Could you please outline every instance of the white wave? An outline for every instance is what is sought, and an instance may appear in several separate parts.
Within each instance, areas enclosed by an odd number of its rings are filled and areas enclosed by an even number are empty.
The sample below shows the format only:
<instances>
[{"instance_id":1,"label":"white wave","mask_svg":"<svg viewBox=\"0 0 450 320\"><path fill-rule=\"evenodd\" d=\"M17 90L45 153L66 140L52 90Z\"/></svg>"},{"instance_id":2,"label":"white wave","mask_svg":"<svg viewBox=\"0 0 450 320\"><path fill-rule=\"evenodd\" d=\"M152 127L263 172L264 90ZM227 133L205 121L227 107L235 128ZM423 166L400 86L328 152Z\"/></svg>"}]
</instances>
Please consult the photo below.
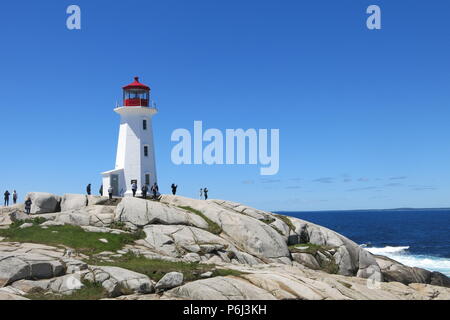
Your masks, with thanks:
<instances>
[{"instance_id":1,"label":"white wave","mask_svg":"<svg viewBox=\"0 0 450 320\"><path fill-rule=\"evenodd\" d=\"M395 247L391 246L387 246L382 248L378 248L372 247L374 248L368 247L365 248L365 249L370 252L374 254L380 255L384 255L396 253L403 252L409 249L409 246L403 246Z\"/></svg>"},{"instance_id":2,"label":"white wave","mask_svg":"<svg viewBox=\"0 0 450 320\"><path fill-rule=\"evenodd\" d=\"M426 255L413 255L408 252L409 246L404 246L394 247L388 246L383 248L371 248L365 247L365 249L374 254L378 255L382 255L397 261L407 266L414 267L422 268L427 270L440 272L450 277L450 258L445 258Z\"/></svg>"}]
</instances>

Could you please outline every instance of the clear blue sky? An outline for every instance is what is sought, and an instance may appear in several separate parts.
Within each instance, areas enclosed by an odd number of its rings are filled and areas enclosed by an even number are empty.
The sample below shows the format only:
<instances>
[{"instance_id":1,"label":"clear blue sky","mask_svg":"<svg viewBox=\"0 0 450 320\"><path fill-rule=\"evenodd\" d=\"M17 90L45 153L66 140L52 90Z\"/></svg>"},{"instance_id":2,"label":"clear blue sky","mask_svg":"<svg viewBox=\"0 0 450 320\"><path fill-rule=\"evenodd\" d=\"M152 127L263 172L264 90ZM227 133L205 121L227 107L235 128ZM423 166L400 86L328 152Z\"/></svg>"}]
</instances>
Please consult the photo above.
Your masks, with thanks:
<instances>
[{"instance_id":1,"label":"clear blue sky","mask_svg":"<svg viewBox=\"0 0 450 320\"><path fill-rule=\"evenodd\" d=\"M211 197L235 200L266 210L309 210L406 207L450 207L450 108L450 52L449 1L382 1L344 0L286 1L237 0L91 1L83 0L29 1L3 1L0 5L0 110L1 114L0 189L17 189L22 196L29 191L44 191L56 193L83 193L88 182L98 191L101 182L99 173L114 168L119 118L112 110L121 96L121 86L131 82L135 74L151 87L160 112L153 120L159 183L162 192L168 192L171 182L177 182L180 195L198 197L198 188L208 186ZM259 166L174 166L170 159L172 131L177 128L192 128L194 120L202 120L206 128L280 128L280 171L276 176L260 177ZM382 8L382 31L371 31L366 28L366 7L376 3ZM80 5L82 12L82 31L69 31L66 27L66 8L71 4Z\"/></svg>"}]
</instances>

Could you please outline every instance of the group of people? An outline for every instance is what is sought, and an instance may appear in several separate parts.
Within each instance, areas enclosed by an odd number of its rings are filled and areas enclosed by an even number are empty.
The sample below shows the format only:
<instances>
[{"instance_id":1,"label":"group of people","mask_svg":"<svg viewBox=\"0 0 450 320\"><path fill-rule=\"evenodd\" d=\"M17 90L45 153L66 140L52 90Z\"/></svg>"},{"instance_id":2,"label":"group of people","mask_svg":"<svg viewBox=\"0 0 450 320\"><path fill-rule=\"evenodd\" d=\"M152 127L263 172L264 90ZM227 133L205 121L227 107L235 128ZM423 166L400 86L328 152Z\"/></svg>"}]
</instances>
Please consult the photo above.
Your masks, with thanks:
<instances>
[{"instance_id":1,"label":"group of people","mask_svg":"<svg viewBox=\"0 0 450 320\"><path fill-rule=\"evenodd\" d=\"M156 182L151 186L150 191L151 191L153 195L153 199L156 199L158 194L159 190L158 184ZM148 187L145 183L141 188L141 190L142 198L147 199ZM133 182L132 185L132 192L134 198L136 195L137 189L138 187L136 182Z\"/></svg>"},{"instance_id":2,"label":"group of people","mask_svg":"<svg viewBox=\"0 0 450 320\"><path fill-rule=\"evenodd\" d=\"M159 190L158 184L156 182L149 188L153 195L153 199L157 199L158 194ZM28 197L25 202L25 209L26 213L30 214L32 202L30 198ZM208 190L206 187L200 189L200 199L204 198L206 201L208 198ZM4 206L9 206L9 202L11 194L7 189L4 194ZM146 199L148 191L148 185L143 185L141 189L142 198ZM138 187L136 182L132 182L132 192L134 198L137 192ZM15 189L12 195L13 205L17 204L18 195ZM171 189L173 195L176 195L178 186L172 182ZM108 189L109 200L113 198L113 193L114 191L111 185ZM91 188L93 187L89 183L86 188L87 195L91 195ZM103 186L102 184L99 191L100 195L103 195Z\"/></svg>"},{"instance_id":3,"label":"group of people","mask_svg":"<svg viewBox=\"0 0 450 320\"><path fill-rule=\"evenodd\" d=\"M10 193L7 189L4 194L4 206L9 206ZM12 199L13 197L13 204L15 205L17 203L18 195L15 189L13 192Z\"/></svg>"},{"instance_id":4,"label":"group of people","mask_svg":"<svg viewBox=\"0 0 450 320\"><path fill-rule=\"evenodd\" d=\"M200 191L200 198L201 200L203 196L206 201L208 198L208 190L205 186L205 188L201 188Z\"/></svg>"},{"instance_id":5,"label":"group of people","mask_svg":"<svg viewBox=\"0 0 450 320\"><path fill-rule=\"evenodd\" d=\"M150 188L151 193L152 191L153 199L156 199L158 195L159 191L159 187L157 183L155 182ZM200 189L200 199L204 198L206 201L208 198L208 190L206 187ZM148 187L145 183L141 188L141 192L142 198L146 199L149 189L148 191ZM138 188L137 182L133 181L131 188L133 197L136 197L136 195ZM172 183L171 186L172 194L176 196L178 186L174 183ZM110 199L112 199L113 195L113 188L110 186L108 189L108 194ZM91 184L87 184L86 191L88 195L91 195ZM99 191L100 195L103 195L103 186L102 184Z\"/></svg>"},{"instance_id":6,"label":"group of people","mask_svg":"<svg viewBox=\"0 0 450 320\"><path fill-rule=\"evenodd\" d=\"M150 187L150 191L151 191L153 195L153 199L156 199L158 195L159 190L159 186L156 182ZM141 188L141 190L142 198L146 199L149 189L148 191L148 187L145 183ZM136 192L137 194L138 186L137 184L134 180L131 186L131 188L133 197L136 197ZM112 186L111 185L108 189L109 200L113 198L113 193L114 191ZM86 188L86 193L91 196L91 184L88 184ZM172 192L175 196L176 193L177 185L173 184L172 183L171 189L172 187ZM103 195L103 185L100 186L99 193L101 195Z\"/></svg>"},{"instance_id":7,"label":"group of people","mask_svg":"<svg viewBox=\"0 0 450 320\"><path fill-rule=\"evenodd\" d=\"M30 214L32 202L30 198L28 197L25 202L25 212L28 214ZM9 206L9 201L11 194L7 189L4 194L4 206ZM18 194L16 190L14 190L12 195L13 205L16 205L17 203L18 198Z\"/></svg>"}]
</instances>

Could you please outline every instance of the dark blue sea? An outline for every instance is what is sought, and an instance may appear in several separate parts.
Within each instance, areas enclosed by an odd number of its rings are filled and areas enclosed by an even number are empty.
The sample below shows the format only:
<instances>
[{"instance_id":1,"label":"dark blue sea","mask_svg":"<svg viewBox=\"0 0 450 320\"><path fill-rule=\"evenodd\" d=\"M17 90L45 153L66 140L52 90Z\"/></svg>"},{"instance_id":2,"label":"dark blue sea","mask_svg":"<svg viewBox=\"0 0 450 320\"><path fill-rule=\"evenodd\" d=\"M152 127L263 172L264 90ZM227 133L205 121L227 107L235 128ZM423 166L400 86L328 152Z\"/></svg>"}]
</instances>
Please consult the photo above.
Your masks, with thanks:
<instances>
[{"instance_id":1,"label":"dark blue sea","mask_svg":"<svg viewBox=\"0 0 450 320\"><path fill-rule=\"evenodd\" d=\"M283 214L295 217L324 226L346 236L373 253L388 256L406 265L418 267L434 271L438 271L450 276L450 209L397 209L395 210L373 210L339 211L303 212L278 212Z\"/></svg>"}]
</instances>

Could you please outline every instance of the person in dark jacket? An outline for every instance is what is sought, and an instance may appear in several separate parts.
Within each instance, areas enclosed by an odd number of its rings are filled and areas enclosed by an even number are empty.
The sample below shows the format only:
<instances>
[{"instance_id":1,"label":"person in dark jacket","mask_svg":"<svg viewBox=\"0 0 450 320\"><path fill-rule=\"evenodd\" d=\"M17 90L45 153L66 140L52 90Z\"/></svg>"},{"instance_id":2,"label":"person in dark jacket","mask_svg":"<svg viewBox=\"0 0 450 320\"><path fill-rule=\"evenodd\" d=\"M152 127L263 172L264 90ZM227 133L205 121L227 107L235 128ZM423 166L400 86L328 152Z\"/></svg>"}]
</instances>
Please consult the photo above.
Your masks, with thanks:
<instances>
[{"instance_id":1,"label":"person in dark jacket","mask_svg":"<svg viewBox=\"0 0 450 320\"><path fill-rule=\"evenodd\" d=\"M203 190L205 200L209 199L208 198L208 192L209 190L205 187Z\"/></svg>"},{"instance_id":2,"label":"person in dark jacket","mask_svg":"<svg viewBox=\"0 0 450 320\"><path fill-rule=\"evenodd\" d=\"M103 196L103 184L102 184L99 190L100 197L101 196Z\"/></svg>"},{"instance_id":3,"label":"person in dark jacket","mask_svg":"<svg viewBox=\"0 0 450 320\"><path fill-rule=\"evenodd\" d=\"M17 203L18 195L15 189L13 192L13 204L15 205Z\"/></svg>"},{"instance_id":4,"label":"person in dark jacket","mask_svg":"<svg viewBox=\"0 0 450 320\"><path fill-rule=\"evenodd\" d=\"M8 206L9 204L9 200L10 194L8 190L6 190L4 194L4 206Z\"/></svg>"},{"instance_id":5,"label":"person in dark jacket","mask_svg":"<svg viewBox=\"0 0 450 320\"><path fill-rule=\"evenodd\" d=\"M173 196L174 195L176 195L177 187L178 186L173 183L171 186Z\"/></svg>"},{"instance_id":6,"label":"person in dark jacket","mask_svg":"<svg viewBox=\"0 0 450 320\"><path fill-rule=\"evenodd\" d=\"M137 183L135 182L133 182L131 187L132 191L133 197L135 197L137 190Z\"/></svg>"},{"instance_id":7,"label":"person in dark jacket","mask_svg":"<svg viewBox=\"0 0 450 320\"><path fill-rule=\"evenodd\" d=\"M111 201L113 197L113 188L111 186L108 188L108 192L109 198Z\"/></svg>"},{"instance_id":8,"label":"person in dark jacket","mask_svg":"<svg viewBox=\"0 0 450 320\"><path fill-rule=\"evenodd\" d=\"M147 196L148 189L147 185L144 184L141 189L142 195L142 196L145 200Z\"/></svg>"},{"instance_id":9,"label":"person in dark jacket","mask_svg":"<svg viewBox=\"0 0 450 320\"><path fill-rule=\"evenodd\" d=\"M30 198L26 198L28 199L25 202L25 210L27 214L30 214L32 202Z\"/></svg>"},{"instance_id":10,"label":"person in dark jacket","mask_svg":"<svg viewBox=\"0 0 450 320\"><path fill-rule=\"evenodd\" d=\"M151 190L153 194L153 199L156 199L157 198L157 194L159 190L159 188L156 182L152 185Z\"/></svg>"},{"instance_id":11,"label":"person in dark jacket","mask_svg":"<svg viewBox=\"0 0 450 320\"><path fill-rule=\"evenodd\" d=\"M91 184L88 184L86 188L87 195L91 195Z\"/></svg>"}]
</instances>

